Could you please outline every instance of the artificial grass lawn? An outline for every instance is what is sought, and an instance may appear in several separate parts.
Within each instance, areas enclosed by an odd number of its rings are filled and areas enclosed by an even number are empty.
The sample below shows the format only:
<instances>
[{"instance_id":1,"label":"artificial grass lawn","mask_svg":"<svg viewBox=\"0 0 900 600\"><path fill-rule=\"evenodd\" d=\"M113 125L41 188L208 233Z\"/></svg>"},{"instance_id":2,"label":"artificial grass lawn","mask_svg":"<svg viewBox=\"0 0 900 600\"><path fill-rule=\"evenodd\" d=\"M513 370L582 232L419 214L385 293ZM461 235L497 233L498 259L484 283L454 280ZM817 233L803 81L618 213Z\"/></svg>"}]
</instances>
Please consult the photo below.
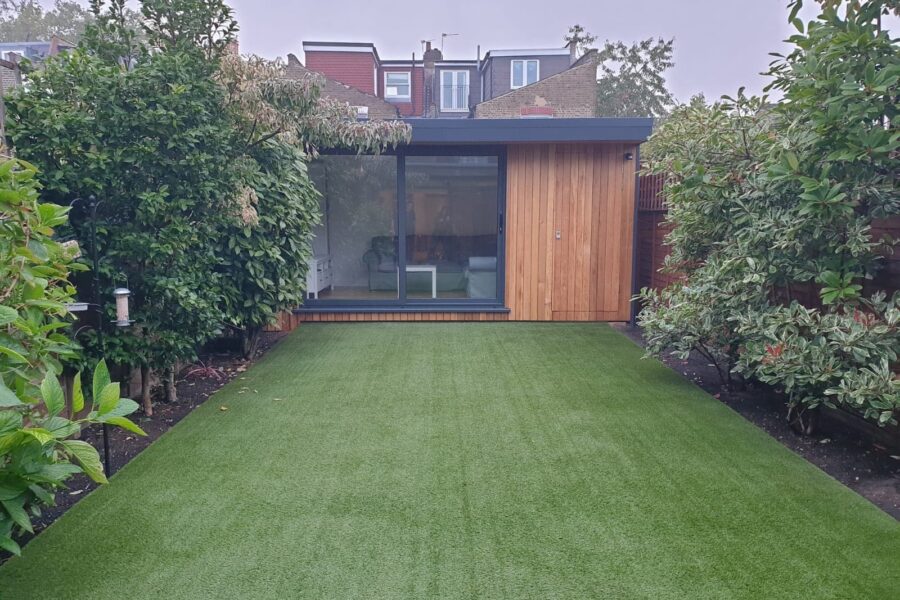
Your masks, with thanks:
<instances>
[{"instance_id":1,"label":"artificial grass lawn","mask_svg":"<svg viewBox=\"0 0 900 600\"><path fill-rule=\"evenodd\" d=\"M281 598L868 598L884 600L900 596L900 524L657 362L639 360L642 352L625 337L601 324L425 323L304 325L238 381L225 388L29 545L23 556L0 568L0 599Z\"/></svg>"}]
</instances>

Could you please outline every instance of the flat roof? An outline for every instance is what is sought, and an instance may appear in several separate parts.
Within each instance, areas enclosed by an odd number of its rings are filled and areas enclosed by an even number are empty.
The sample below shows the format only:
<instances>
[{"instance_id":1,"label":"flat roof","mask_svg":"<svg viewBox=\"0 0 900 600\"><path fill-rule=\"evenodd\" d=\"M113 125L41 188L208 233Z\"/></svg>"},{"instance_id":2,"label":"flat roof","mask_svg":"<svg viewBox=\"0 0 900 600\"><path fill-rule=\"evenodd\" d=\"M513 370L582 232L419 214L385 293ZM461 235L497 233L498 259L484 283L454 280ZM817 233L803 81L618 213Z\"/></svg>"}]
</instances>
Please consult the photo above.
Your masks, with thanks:
<instances>
[{"instance_id":1,"label":"flat roof","mask_svg":"<svg viewBox=\"0 0 900 600\"><path fill-rule=\"evenodd\" d=\"M444 119L410 118L403 120L412 127L412 144L495 144L541 142L644 142L652 134L653 118L528 118L506 119Z\"/></svg>"},{"instance_id":2,"label":"flat roof","mask_svg":"<svg viewBox=\"0 0 900 600\"><path fill-rule=\"evenodd\" d=\"M493 49L488 51L484 58L495 57L535 56L570 55L570 51L567 46L562 48L555 48L511 49Z\"/></svg>"}]
</instances>

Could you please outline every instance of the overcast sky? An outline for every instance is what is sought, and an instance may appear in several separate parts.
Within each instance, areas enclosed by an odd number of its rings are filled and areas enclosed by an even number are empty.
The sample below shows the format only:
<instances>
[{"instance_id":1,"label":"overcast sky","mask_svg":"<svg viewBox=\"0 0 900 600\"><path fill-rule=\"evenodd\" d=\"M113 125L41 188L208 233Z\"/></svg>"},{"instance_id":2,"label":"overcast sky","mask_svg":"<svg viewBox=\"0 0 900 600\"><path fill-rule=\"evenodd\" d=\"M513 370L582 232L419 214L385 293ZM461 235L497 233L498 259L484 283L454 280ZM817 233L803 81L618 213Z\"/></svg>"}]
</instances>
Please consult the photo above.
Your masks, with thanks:
<instances>
[{"instance_id":1,"label":"overcast sky","mask_svg":"<svg viewBox=\"0 0 900 600\"><path fill-rule=\"evenodd\" d=\"M766 81L759 73L765 70L771 58L767 53L785 48L781 42L795 30L787 24L787 0L447 0L231 0L239 18L241 50L272 58L294 53L303 61L302 40L374 42L382 59L406 59L414 52L421 58L421 40L430 39L440 48L442 32L460 34L445 39L444 54L447 58L474 59L478 45L484 51L501 48L560 47L569 26L578 22L601 39L632 41L650 37L675 38L675 68L668 74L670 88L682 102L701 91L710 99L735 92L740 85L759 93ZM815 17L814 9L805 11L805 18Z\"/></svg>"}]
</instances>

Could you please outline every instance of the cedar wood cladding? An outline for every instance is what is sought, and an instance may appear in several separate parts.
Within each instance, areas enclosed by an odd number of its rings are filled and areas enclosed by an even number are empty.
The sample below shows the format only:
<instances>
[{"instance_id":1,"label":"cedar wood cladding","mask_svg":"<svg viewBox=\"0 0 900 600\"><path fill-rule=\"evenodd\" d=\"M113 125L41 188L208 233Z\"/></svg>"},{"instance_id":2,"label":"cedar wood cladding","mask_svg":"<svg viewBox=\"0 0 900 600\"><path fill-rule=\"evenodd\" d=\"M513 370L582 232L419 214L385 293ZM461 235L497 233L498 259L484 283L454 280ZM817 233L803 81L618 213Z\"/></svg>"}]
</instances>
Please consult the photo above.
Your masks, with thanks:
<instances>
[{"instance_id":1,"label":"cedar wood cladding","mask_svg":"<svg viewBox=\"0 0 900 600\"><path fill-rule=\"evenodd\" d=\"M626 152L637 153L637 143L625 144L524 144L508 146L507 171L506 305L510 310L509 320L540 321L627 321L630 317L632 286L633 246L635 207L635 162L624 159Z\"/></svg>"},{"instance_id":2,"label":"cedar wood cladding","mask_svg":"<svg viewBox=\"0 0 900 600\"><path fill-rule=\"evenodd\" d=\"M392 312L388 307L382 312L301 313L291 316L291 327L302 321L498 321L627 321L631 315L635 202L635 162L624 159L626 153L637 151L637 143L552 143L508 145L507 159L505 304L509 313L449 312Z\"/></svg>"}]
</instances>

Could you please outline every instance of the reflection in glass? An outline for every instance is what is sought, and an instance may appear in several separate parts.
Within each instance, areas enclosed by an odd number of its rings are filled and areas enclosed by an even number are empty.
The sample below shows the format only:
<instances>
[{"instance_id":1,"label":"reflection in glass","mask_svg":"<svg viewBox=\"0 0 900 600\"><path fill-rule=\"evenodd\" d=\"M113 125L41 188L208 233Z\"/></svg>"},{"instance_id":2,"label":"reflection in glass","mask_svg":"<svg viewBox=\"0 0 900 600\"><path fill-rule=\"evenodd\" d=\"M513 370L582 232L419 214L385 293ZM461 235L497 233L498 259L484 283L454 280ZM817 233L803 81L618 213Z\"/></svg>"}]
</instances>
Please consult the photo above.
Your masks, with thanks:
<instances>
[{"instance_id":1,"label":"reflection in glass","mask_svg":"<svg viewBox=\"0 0 900 600\"><path fill-rule=\"evenodd\" d=\"M498 160L496 156L408 156L406 160L407 238L407 297L411 299L497 299L498 233Z\"/></svg>"},{"instance_id":2,"label":"reflection in glass","mask_svg":"<svg viewBox=\"0 0 900 600\"><path fill-rule=\"evenodd\" d=\"M321 196L322 223L316 228L313 242L314 260L311 266L317 268L318 290L309 289L308 293L322 300L334 299L351 300L392 300L398 297L397 194L397 175L396 156L358 156L324 155L310 165L310 175Z\"/></svg>"}]
</instances>

